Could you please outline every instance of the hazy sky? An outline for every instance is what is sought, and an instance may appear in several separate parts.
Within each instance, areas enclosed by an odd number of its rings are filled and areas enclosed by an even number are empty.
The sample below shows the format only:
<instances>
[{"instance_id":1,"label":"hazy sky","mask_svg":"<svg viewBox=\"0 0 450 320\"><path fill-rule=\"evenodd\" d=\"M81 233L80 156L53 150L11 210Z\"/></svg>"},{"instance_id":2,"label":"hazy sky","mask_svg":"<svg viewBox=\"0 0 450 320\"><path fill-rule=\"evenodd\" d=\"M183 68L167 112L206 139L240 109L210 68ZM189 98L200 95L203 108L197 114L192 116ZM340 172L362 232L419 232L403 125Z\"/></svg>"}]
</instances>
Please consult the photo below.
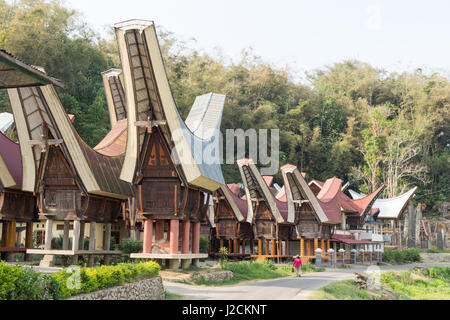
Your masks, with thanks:
<instances>
[{"instance_id":1,"label":"hazy sky","mask_svg":"<svg viewBox=\"0 0 450 320\"><path fill-rule=\"evenodd\" d=\"M86 21L98 31L105 34L105 26L133 18L152 20L184 39L196 38L197 42L191 43L192 47L210 52L216 47L220 48L225 56L237 59L242 49L250 47L265 61L280 66L288 63L299 73L346 59L358 59L392 71L410 71L420 67L427 72L438 71L450 77L450 0L407 1L399 0L393 1L337 0L333 1L267 0L186 0L182 1L170 0L66 0L67 4L83 13Z\"/></svg>"}]
</instances>

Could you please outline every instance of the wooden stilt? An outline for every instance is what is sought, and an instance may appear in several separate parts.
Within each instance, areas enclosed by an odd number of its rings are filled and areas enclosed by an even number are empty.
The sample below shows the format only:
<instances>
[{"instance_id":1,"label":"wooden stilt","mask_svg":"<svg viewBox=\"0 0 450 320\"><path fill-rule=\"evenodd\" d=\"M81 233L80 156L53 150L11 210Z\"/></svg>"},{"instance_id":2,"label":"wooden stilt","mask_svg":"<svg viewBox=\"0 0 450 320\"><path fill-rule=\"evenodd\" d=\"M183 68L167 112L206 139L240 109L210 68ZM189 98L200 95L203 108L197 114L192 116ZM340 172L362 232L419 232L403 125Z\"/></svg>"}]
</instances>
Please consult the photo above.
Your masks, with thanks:
<instances>
[{"instance_id":1,"label":"wooden stilt","mask_svg":"<svg viewBox=\"0 0 450 320\"><path fill-rule=\"evenodd\" d=\"M302 238L300 241L300 253L302 258L305 257L305 240Z\"/></svg>"},{"instance_id":2,"label":"wooden stilt","mask_svg":"<svg viewBox=\"0 0 450 320\"><path fill-rule=\"evenodd\" d=\"M173 254L178 254L179 236L179 220L171 220L170 223L170 253Z\"/></svg>"},{"instance_id":3,"label":"wooden stilt","mask_svg":"<svg viewBox=\"0 0 450 320\"><path fill-rule=\"evenodd\" d=\"M263 247L263 243L261 239L259 239L258 242L258 256L262 256L263 252L262 247Z\"/></svg>"},{"instance_id":4,"label":"wooden stilt","mask_svg":"<svg viewBox=\"0 0 450 320\"><path fill-rule=\"evenodd\" d=\"M103 246L104 250L108 251L111 250L111 233L112 225L111 223L107 223L106 225L105 223L105 233L104 237ZM104 261L105 265L109 265L110 261L110 257L109 255L105 255Z\"/></svg>"},{"instance_id":5,"label":"wooden stilt","mask_svg":"<svg viewBox=\"0 0 450 320\"><path fill-rule=\"evenodd\" d=\"M95 251L96 247L96 222L90 222L89 243L89 251ZM94 267L95 257L94 255L89 255L88 259L88 263L87 266L90 267Z\"/></svg>"},{"instance_id":6,"label":"wooden stilt","mask_svg":"<svg viewBox=\"0 0 450 320\"><path fill-rule=\"evenodd\" d=\"M309 257L311 256L311 251L310 240L305 240L307 241L306 244L307 250L306 254L308 258Z\"/></svg>"}]
</instances>

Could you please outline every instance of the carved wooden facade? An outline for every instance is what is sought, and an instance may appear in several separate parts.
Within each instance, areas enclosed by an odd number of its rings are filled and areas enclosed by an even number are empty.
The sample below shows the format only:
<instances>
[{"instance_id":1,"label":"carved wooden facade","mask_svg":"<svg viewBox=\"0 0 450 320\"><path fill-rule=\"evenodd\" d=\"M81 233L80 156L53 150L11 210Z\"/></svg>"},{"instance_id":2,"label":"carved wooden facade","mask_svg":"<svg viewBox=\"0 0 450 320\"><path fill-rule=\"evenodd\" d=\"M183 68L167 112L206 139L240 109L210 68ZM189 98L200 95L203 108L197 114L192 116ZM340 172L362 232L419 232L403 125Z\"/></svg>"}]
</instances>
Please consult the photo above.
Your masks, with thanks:
<instances>
[{"instance_id":1,"label":"carved wooden facade","mask_svg":"<svg viewBox=\"0 0 450 320\"><path fill-rule=\"evenodd\" d=\"M145 219L166 220L188 220L194 222L206 222L206 211L208 207L206 202L205 195L201 190L186 187L178 174L178 171L172 160L168 146L159 128L155 128L151 134L147 135L144 144L144 152L143 161L138 171L138 176L140 181L136 186L137 203L139 212Z\"/></svg>"}]
</instances>

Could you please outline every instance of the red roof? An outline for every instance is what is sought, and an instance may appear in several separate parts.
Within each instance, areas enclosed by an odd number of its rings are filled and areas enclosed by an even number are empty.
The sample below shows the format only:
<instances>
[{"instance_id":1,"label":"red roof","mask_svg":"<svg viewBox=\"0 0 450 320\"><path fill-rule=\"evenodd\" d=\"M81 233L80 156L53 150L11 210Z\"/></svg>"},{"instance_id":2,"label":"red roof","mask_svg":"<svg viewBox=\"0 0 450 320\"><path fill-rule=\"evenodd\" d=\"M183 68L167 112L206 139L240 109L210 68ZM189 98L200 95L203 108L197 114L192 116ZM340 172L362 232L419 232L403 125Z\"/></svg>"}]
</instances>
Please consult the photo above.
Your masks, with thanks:
<instances>
[{"instance_id":1,"label":"red roof","mask_svg":"<svg viewBox=\"0 0 450 320\"><path fill-rule=\"evenodd\" d=\"M0 155L4 161L7 167L17 186L21 187L22 183L22 161L19 144L12 141L7 137L0 132Z\"/></svg>"},{"instance_id":2,"label":"red roof","mask_svg":"<svg viewBox=\"0 0 450 320\"><path fill-rule=\"evenodd\" d=\"M281 190L280 190L276 196L277 199L281 201L286 202L287 200L286 192L286 188L283 186Z\"/></svg>"},{"instance_id":3,"label":"red roof","mask_svg":"<svg viewBox=\"0 0 450 320\"><path fill-rule=\"evenodd\" d=\"M332 237L331 241L335 241L344 243L349 244L377 244L377 242L374 242L366 240L355 240L353 236L349 235L344 235L336 234Z\"/></svg>"},{"instance_id":4,"label":"red roof","mask_svg":"<svg viewBox=\"0 0 450 320\"><path fill-rule=\"evenodd\" d=\"M127 120L125 119L118 122L106 136L94 149L94 150L103 155L111 157L118 156L124 154L126 150L127 136Z\"/></svg>"},{"instance_id":5,"label":"red roof","mask_svg":"<svg viewBox=\"0 0 450 320\"><path fill-rule=\"evenodd\" d=\"M273 176L263 176L263 178L267 186L270 188L273 182L274 178Z\"/></svg>"},{"instance_id":6,"label":"red roof","mask_svg":"<svg viewBox=\"0 0 450 320\"><path fill-rule=\"evenodd\" d=\"M227 186L227 187L232 198L244 217L244 219L247 219L248 213L248 206L245 195L244 198L245 199L240 199L237 195L230 187L230 185ZM237 187L238 185L240 189L240 187L238 184Z\"/></svg>"},{"instance_id":7,"label":"red roof","mask_svg":"<svg viewBox=\"0 0 450 320\"><path fill-rule=\"evenodd\" d=\"M374 202L385 188L385 184L370 195L358 200L354 200L348 197L342 190L342 180L337 178L333 178L326 181L317 197L322 208L330 221L337 223L342 223L342 210L348 213L353 213L359 216L361 216L366 213L372 213L371 208Z\"/></svg>"}]
</instances>

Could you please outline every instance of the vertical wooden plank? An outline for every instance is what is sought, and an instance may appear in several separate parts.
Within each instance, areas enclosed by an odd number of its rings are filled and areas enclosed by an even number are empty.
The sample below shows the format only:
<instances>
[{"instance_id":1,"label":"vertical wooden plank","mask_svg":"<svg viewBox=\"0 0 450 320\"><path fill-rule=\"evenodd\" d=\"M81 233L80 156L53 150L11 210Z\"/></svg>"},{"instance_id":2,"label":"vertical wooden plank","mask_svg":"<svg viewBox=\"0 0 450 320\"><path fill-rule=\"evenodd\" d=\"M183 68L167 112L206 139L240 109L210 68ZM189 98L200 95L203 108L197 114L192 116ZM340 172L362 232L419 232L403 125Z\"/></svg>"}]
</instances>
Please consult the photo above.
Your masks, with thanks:
<instances>
[{"instance_id":1,"label":"vertical wooden plank","mask_svg":"<svg viewBox=\"0 0 450 320\"><path fill-rule=\"evenodd\" d=\"M32 239L33 229L33 222L27 222L26 227L25 245L26 248L28 249L33 247Z\"/></svg>"},{"instance_id":2,"label":"vertical wooden plank","mask_svg":"<svg viewBox=\"0 0 450 320\"><path fill-rule=\"evenodd\" d=\"M271 256L276 256L276 240L271 240Z\"/></svg>"},{"instance_id":3,"label":"vertical wooden plank","mask_svg":"<svg viewBox=\"0 0 450 320\"><path fill-rule=\"evenodd\" d=\"M327 240L327 251L326 255L328 256L329 255L328 250L331 249L331 245L330 247L331 243L330 240Z\"/></svg>"},{"instance_id":4,"label":"vertical wooden plank","mask_svg":"<svg viewBox=\"0 0 450 320\"><path fill-rule=\"evenodd\" d=\"M321 244L322 256L325 256L325 240L323 239L321 239Z\"/></svg>"},{"instance_id":5,"label":"vertical wooden plank","mask_svg":"<svg viewBox=\"0 0 450 320\"><path fill-rule=\"evenodd\" d=\"M301 237L300 244L300 251L301 257L305 257L305 240L302 238Z\"/></svg>"},{"instance_id":6,"label":"vertical wooden plank","mask_svg":"<svg viewBox=\"0 0 450 320\"><path fill-rule=\"evenodd\" d=\"M290 251L289 248L289 240L286 241L285 251L285 255L288 256Z\"/></svg>"},{"instance_id":7,"label":"vertical wooden plank","mask_svg":"<svg viewBox=\"0 0 450 320\"><path fill-rule=\"evenodd\" d=\"M312 256L315 256L316 252L316 251L319 247L319 239L315 238L314 241L314 250L312 254Z\"/></svg>"},{"instance_id":8,"label":"vertical wooden plank","mask_svg":"<svg viewBox=\"0 0 450 320\"><path fill-rule=\"evenodd\" d=\"M7 243L8 227L8 222L4 221L2 223L2 232L1 247L6 247Z\"/></svg>"},{"instance_id":9,"label":"vertical wooden plank","mask_svg":"<svg viewBox=\"0 0 450 320\"><path fill-rule=\"evenodd\" d=\"M306 245L307 249L306 256L309 257L311 256L311 251L310 240L306 240Z\"/></svg>"},{"instance_id":10,"label":"vertical wooden plank","mask_svg":"<svg viewBox=\"0 0 450 320\"><path fill-rule=\"evenodd\" d=\"M261 256L262 256L262 241L260 238L258 241L258 255Z\"/></svg>"},{"instance_id":11,"label":"vertical wooden plank","mask_svg":"<svg viewBox=\"0 0 450 320\"><path fill-rule=\"evenodd\" d=\"M269 240L266 240L266 241L265 245L266 243L265 250L265 255L268 256L269 254Z\"/></svg>"}]
</instances>

